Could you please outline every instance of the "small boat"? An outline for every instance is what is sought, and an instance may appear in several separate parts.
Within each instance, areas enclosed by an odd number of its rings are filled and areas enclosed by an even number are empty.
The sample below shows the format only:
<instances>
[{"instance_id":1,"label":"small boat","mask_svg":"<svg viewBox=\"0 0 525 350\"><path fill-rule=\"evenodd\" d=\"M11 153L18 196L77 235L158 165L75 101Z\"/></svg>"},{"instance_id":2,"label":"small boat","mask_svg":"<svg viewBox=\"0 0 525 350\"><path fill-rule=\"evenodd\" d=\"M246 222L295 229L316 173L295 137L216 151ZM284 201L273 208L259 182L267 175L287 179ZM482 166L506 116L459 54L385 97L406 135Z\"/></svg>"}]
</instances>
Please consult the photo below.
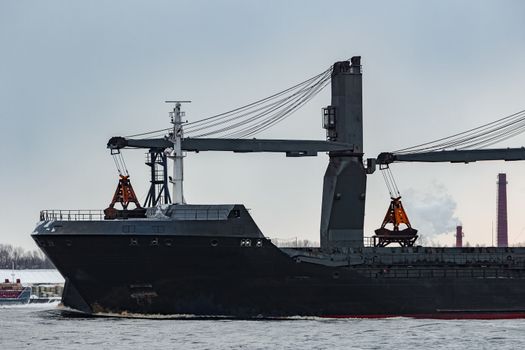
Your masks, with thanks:
<instances>
[{"instance_id":1,"label":"small boat","mask_svg":"<svg viewBox=\"0 0 525 350\"><path fill-rule=\"evenodd\" d=\"M31 292L31 287L25 287L21 284L20 279L16 279L16 282L10 282L10 279L5 279L4 283L0 283L0 305L26 304L29 303Z\"/></svg>"}]
</instances>

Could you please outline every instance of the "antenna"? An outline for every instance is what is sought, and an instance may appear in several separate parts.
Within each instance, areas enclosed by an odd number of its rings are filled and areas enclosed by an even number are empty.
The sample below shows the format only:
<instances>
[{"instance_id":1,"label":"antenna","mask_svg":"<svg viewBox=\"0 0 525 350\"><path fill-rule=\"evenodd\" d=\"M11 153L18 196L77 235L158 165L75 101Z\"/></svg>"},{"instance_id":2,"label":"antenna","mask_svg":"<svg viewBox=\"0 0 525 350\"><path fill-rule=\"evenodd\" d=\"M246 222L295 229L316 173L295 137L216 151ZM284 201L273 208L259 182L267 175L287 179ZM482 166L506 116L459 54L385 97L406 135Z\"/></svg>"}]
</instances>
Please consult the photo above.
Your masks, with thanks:
<instances>
[{"instance_id":1,"label":"antenna","mask_svg":"<svg viewBox=\"0 0 525 350\"><path fill-rule=\"evenodd\" d=\"M174 160L173 177L171 181L173 185L173 204L186 204L183 193L183 159L184 155L182 151L183 125L181 118L186 114L181 111L181 103L191 103L191 101L183 100L170 100L164 102L169 103L174 103L175 105L172 112L169 113L173 127L173 131L170 136L170 140L173 144L173 155L169 157Z\"/></svg>"}]
</instances>

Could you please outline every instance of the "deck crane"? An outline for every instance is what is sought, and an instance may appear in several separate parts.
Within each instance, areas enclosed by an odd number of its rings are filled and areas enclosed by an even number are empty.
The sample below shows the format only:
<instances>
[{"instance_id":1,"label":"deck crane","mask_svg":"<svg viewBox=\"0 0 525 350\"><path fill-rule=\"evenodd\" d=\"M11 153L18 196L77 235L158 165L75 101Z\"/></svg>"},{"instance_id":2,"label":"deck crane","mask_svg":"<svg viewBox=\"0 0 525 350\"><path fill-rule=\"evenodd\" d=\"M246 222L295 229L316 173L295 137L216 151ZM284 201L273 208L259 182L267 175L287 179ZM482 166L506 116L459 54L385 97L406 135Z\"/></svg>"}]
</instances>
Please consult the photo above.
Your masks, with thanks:
<instances>
[{"instance_id":1,"label":"deck crane","mask_svg":"<svg viewBox=\"0 0 525 350\"><path fill-rule=\"evenodd\" d=\"M435 150L428 147L423 147L427 152L416 151L398 153L394 152L382 153L377 157L364 160L363 139L362 87L362 73L360 56L356 56L346 61L337 62L328 70L308 81L306 85L298 84L299 88L296 96L302 96L285 111L293 110L327 82L331 82L331 104L323 109L323 126L326 130L326 140L285 140L245 138L267 128L282 119L282 115L277 115L271 119L260 119L259 110L267 111L259 105L267 99L233 110L242 116L246 108L256 106L257 113L249 115L248 122L242 124L226 113L200 120L201 124L194 124L194 130L198 130L201 134L182 138L180 150L188 152L215 151L250 152L280 152L289 157L315 156L320 152L327 153L329 160L324 177L320 228L321 248L328 251L353 248L359 249L364 246L364 223L367 176L375 172L376 166L386 165L396 162L457 162L465 163L489 160L525 160L525 148ZM112 137L106 146L112 150L126 148L144 148L161 152L173 145L168 137L151 137L145 138L121 137ZM217 127L221 122L233 124L215 131L221 137L209 138L215 133L204 130L208 124L210 128ZM284 99L269 105L268 110L272 110L281 103L286 104L290 99ZM454 138L447 146L460 144ZM486 140L494 143L495 138L491 137ZM472 136L468 134L465 140L472 140ZM482 129L483 135L490 129ZM510 129L509 133L515 133L516 129ZM271 96L281 96L280 93ZM514 120L509 127L513 127Z\"/></svg>"},{"instance_id":2,"label":"deck crane","mask_svg":"<svg viewBox=\"0 0 525 350\"><path fill-rule=\"evenodd\" d=\"M104 209L104 219L109 220L119 218L131 218L144 217L145 215L146 209L142 208L129 179L130 176L125 163L124 159L120 150L113 150L111 151L119 176L119 181L111 202L108 208ZM132 203L136 206L134 210L128 210L128 206ZM122 211L115 208L116 203L120 203L122 207Z\"/></svg>"}]
</instances>

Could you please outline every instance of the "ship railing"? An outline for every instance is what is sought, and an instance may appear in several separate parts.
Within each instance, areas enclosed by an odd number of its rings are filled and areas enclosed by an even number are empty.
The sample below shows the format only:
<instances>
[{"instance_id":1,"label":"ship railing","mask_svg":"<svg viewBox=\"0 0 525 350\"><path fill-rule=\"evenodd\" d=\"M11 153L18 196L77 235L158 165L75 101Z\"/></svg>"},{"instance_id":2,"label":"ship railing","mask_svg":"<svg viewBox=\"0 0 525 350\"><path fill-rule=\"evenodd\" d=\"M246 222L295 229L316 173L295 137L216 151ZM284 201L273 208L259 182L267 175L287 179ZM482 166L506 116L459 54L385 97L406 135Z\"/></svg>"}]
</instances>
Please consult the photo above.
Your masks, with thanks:
<instances>
[{"instance_id":1,"label":"ship railing","mask_svg":"<svg viewBox=\"0 0 525 350\"><path fill-rule=\"evenodd\" d=\"M40 213L40 221L48 221L52 220L65 221L85 221L104 220L104 212L101 210L60 210L55 209L51 210L42 210Z\"/></svg>"}]
</instances>

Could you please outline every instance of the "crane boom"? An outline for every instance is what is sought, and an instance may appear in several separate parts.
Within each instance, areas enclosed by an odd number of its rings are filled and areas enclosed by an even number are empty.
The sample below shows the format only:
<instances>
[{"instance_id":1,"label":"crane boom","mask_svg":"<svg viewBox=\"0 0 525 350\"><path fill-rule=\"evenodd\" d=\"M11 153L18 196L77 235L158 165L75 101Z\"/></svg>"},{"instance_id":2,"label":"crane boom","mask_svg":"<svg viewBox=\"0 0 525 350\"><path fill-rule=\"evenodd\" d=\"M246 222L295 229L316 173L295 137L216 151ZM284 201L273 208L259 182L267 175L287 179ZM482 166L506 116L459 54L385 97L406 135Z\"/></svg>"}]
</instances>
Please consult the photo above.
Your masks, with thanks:
<instances>
[{"instance_id":1,"label":"crane boom","mask_svg":"<svg viewBox=\"0 0 525 350\"><path fill-rule=\"evenodd\" d=\"M510 161L525 160L525 150L524 146L519 148L480 149L472 150L450 150L429 152L407 153L403 154L387 153L381 153L377 158L376 164L388 164L396 162L440 162L463 163L467 163L479 161L501 160Z\"/></svg>"},{"instance_id":2,"label":"crane boom","mask_svg":"<svg viewBox=\"0 0 525 350\"><path fill-rule=\"evenodd\" d=\"M279 152L286 153L287 157L315 156L320 152L353 152L354 146L348 143L318 140L290 140L268 139L236 139L202 138L186 138L182 140L182 150L198 152L201 151L220 151L245 152ZM173 146L169 140L163 138L149 139L129 139L121 137L112 137L109 141L107 146L111 149L132 148L154 148L163 149Z\"/></svg>"}]
</instances>

